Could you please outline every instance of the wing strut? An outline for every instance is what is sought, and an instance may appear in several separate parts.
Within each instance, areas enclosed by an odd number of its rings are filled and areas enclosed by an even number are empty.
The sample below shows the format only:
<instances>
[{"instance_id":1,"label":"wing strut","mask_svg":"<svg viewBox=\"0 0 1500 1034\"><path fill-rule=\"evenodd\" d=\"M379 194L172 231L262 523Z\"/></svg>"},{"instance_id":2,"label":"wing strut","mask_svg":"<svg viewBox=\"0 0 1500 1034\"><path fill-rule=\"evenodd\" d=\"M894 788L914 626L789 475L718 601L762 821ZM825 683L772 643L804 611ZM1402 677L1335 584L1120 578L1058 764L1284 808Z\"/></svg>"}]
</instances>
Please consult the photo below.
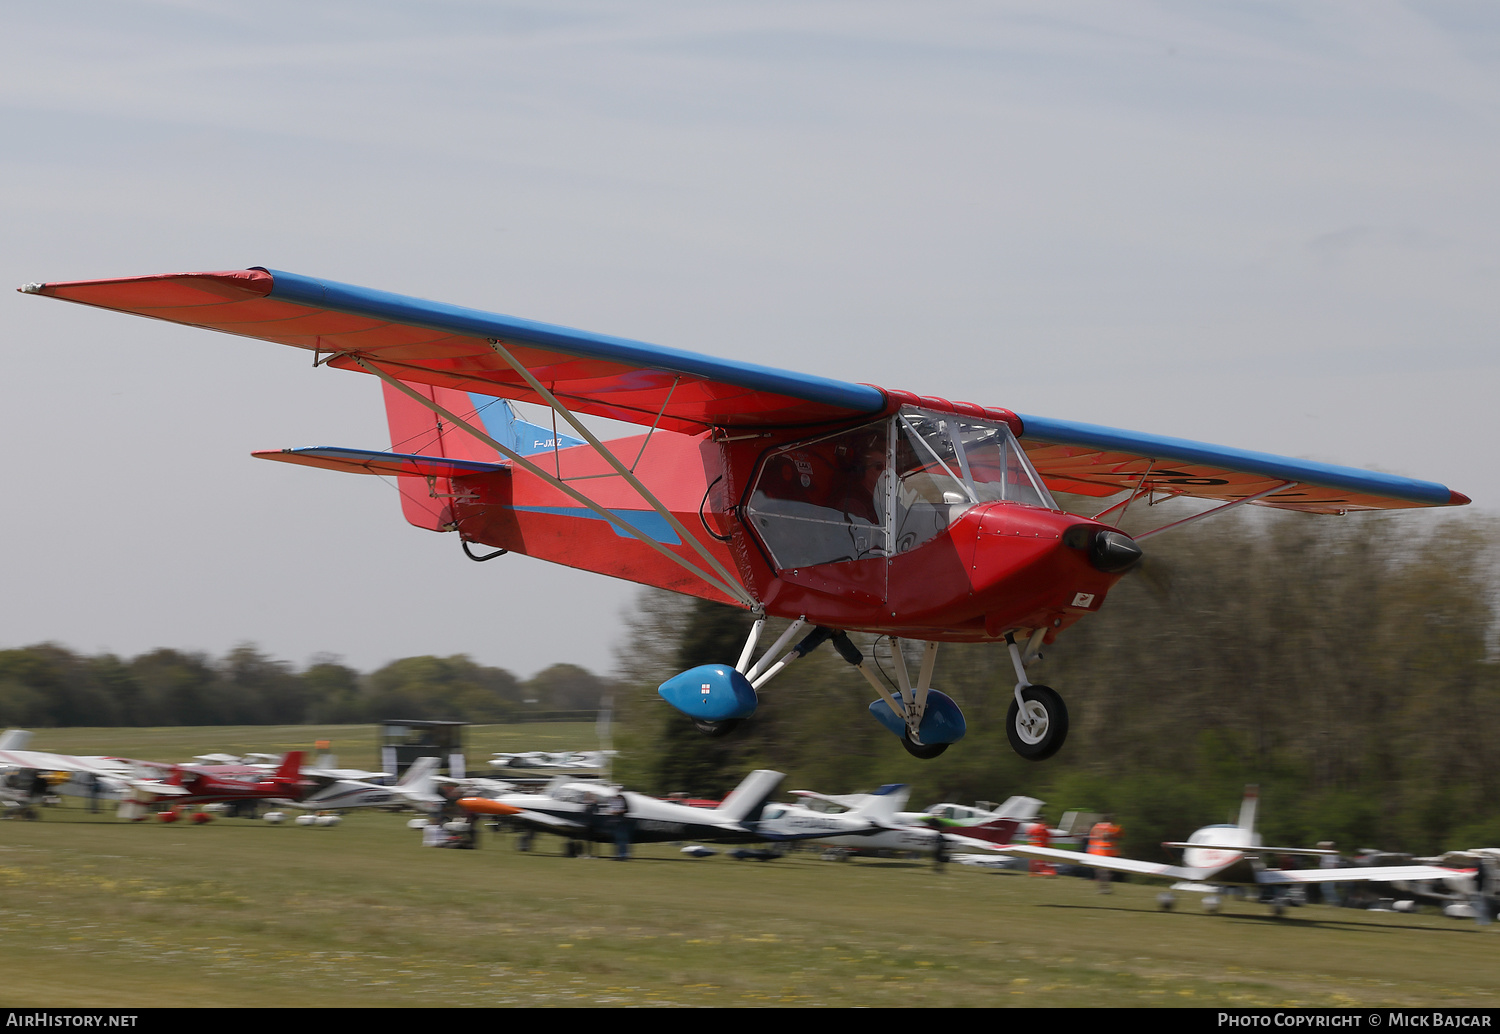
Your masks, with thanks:
<instances>
[{"instance_id":1,"label":"wing strut","mask_svg":"<svg viewBox=\"0 0 1500 1034\"><path fill-rule=\"evenodd\" d=\"M520 363L498 339L490 338L488 345L526 381L531 388L559 415L563 417L615 470L647 502L652 506L715 573L726 583L738 587L738 582L711 553L660 501L620 460L597 439L552 392L545 388L530 370ZM730 593L753 609L760 605L740 587L738 593ZM653 422L651 433L657 427ZM641 452L646 448L643 442Z\"/></svg>"},{"instance_id":2,"label":"wing strut","mask_svg":"<svg viewBox=\"0 0 1500 1034\"><path fill-rule=\"evenodd\" d=\"M1233 501L1206 511L1131 537L1138 541L1159 533L1219 514L1231 508L1269 496L1297 486L1298 482L1286 481L1274 487Z\"/></svg>"},{"instance_id":3,"label":"wing strut","mask_svg":"<svg viewBox=\"0 0 1500 1034\"><path fill-rule=\"evenodd\" d=\"M727 577L721 565L714 564L727 578L724 582L706 572L589 498L568 484L544 471L529 459L496 440L467 421L419 393L361 356L352 353L348 356L362 368L417 402L483 442L546 483L571 497L626 533L646 544L719 591L753 609L758 609L759 605L735 579ZM683 530L681 534L701 550L701 545ZM589 435L601 453L610 455ZM647 499L660 509L654 497L646 495Z\"/></svg>"}]
</instances>

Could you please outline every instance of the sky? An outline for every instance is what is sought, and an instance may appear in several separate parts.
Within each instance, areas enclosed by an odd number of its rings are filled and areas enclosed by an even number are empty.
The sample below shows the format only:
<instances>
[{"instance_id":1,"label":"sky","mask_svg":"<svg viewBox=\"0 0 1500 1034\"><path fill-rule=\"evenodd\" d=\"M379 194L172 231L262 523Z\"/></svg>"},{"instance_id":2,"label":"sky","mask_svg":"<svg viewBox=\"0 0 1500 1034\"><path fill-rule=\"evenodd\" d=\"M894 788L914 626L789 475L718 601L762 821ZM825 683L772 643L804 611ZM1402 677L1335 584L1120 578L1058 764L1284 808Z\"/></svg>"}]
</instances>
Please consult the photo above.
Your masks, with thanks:
<instances>
[{"instance_id":1,"label":"sky","mask_svg":"<svg viewBox=\"0 0 1500 1034\"><path fill-rule=\"evenodd\" d=\"M1496 395L1500 387L1500 7L1478 2L1146 2L775 2L266 2L79 0L12 10L0 39L0 255L9 284L261 265L773 366L1058 417L1398 473L1449 484L1489 515L1500 509ZM12 483L0 509L0 649L44 641L130 656L161 646L219 654L244 641L298 665L326 654L366 671L411 654L465 654L526 676L559 661L610 670L638 591L628 584L515 556L473 565L455 539L406 526L393 487L381 480L252 461L252 449L390 445L375 379L311 365L302 351L0 292L0 416ZM1415 529L1444 515L1410 514Z\"/></svg>"}]
</instances>

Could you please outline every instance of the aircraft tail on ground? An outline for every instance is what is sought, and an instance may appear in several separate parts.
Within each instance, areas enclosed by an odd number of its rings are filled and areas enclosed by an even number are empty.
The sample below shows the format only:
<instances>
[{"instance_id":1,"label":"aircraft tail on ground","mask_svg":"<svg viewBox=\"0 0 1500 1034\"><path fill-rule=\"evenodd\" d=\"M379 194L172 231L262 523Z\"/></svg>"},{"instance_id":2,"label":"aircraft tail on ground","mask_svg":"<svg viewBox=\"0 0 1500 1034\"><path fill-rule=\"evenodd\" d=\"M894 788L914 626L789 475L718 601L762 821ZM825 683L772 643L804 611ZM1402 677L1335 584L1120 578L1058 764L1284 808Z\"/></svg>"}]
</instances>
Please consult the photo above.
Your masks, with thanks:
<instances>
[{"instance_id":1,"label":"aircraft tail on ground","mask_svg":"<svg viewBox=\"0 0 1500 1034\"><path fill-rule=\"evenodd\" d=\"M878 824L890 825L896 823L896 816L906 804L910 795L910 786L906 784L888 784L880 787L848 813Z\"/></svg>"},{"instance_id":2,"label":"aircraft tail on ground","mask_svg":"<svg viewBox=\"0 0 1500 1034\"><path fill-rule=\"evenodd\" d=\"M395 790L411 804L422 807L431 807L441 803L442 799L438 791L434 776L441 766L441 759L434 757L424 757L416 760L407 770L395 785Z\"/></svg>"},{"instance_id":3,"label":"aircraft tail on ground","mask_svg":"<svg viewBox=\"0 0 1500 1034\"><path fill-rule=\"evenodd\" d=\"M727 797L713 813L717 819L726 822L746 823L757 821L764 806L785 778L783 773L767 770L755 770Z\"/></svg>"},{"instance_id":4,"label":"aircraft tail on ground","mask_svg":"<svg viewBox=\"0 0 1500 1034\"><path fill-rule=\"evenodd\" d=\"M290 751L284 757L275 774L276 778L284 780L294 780L300 777L303 757L303 751Z\"/></svg>"},{"instance_id":5,"label":"aircraft tail on ground","mask_svg":"<svg viewBox=\"0 0 1500 1034\"><path fill-rule=\"evenodd\" d=\"M1238 823L1239 827L1252 832L1254 831L1258 802L1259 790L1258 785L1246 785L1245 793L1242 800Z\"/></svg>"}]
</instances>

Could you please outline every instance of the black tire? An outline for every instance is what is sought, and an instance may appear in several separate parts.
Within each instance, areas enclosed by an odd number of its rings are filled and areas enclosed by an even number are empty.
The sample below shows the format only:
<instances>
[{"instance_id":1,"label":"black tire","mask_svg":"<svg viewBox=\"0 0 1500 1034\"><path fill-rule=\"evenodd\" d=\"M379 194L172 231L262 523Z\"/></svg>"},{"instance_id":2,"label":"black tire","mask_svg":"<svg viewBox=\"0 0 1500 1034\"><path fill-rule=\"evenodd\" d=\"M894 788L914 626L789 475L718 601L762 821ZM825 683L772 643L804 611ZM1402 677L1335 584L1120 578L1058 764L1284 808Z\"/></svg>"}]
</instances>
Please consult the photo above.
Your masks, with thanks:
<instances>
[{"instance_id":1,"label":"black tire","mask_svg":"<svg viewBox=\"0 0 1500 1034\"><path fill-rule=\"evenodd\" d=\"M1022 696L1028 705L1028 710L1041 713L1037 716L1045 719L1045 728L1038 737L1034 732L1018 728L1020 709L1013 698L1007 713L1006 726L1009 742L1016 753L1027 760L1040 761L1052 757L1062 746L1068 734L1068 713L1061 696L1049 687L1041 685L1031 685L1022 690Z\"/></svg>"},{"instance_id":2,"label":"black tire","mask_svg":"<svg viewBox=\"0 0 1500 1034\"><path fill-rule=\"evenodd\" d=\"M909 733L903 733L901 742L906 751L914 757L925 760L935 758L944 753L950 744L946 743L930 744L916 744L909 737Z\"/></svg>"},{"instance_id":3,"label":"black tire","mask_svg":"<svg viewBox=\"0 0 1500 1034\"><path fill-rule=\"evenodd\" d=\"M694 719L694 725L699 732L710 738L719 738L727 735L740 725L740 719L730 719L716 722Z\"/></svg>"}]
</instances>

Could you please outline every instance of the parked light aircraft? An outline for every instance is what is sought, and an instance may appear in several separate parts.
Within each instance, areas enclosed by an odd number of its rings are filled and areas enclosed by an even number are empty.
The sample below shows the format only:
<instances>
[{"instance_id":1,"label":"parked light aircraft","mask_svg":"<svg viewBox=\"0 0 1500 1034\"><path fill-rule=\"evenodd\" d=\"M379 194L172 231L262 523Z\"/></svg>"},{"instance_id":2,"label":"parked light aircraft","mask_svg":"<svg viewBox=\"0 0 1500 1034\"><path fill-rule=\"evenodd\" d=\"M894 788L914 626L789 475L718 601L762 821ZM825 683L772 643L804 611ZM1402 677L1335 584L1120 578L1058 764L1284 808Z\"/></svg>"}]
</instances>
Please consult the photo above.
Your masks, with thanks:
<instances>
[{"instance_id":1,"label":"parked light aircraft","mask_svg":"<svg viewBox=\"0 0 1500 1034\"><path fill-rule=\"evenodd\" d=\"M310 793L316 784L301 774L302 751L291 751L286 754L273 773L258 765L174 765L151 762L136 763L162 772L160 779L131 779L132 798L122 802L119 815L127 819L143 816L145 806L159 800L170 802L173 810L183 806L267 800L298 801Z\"/></svg>"},{"instance_id":2,"label":"parked light aircraft","mask_svg":"<svg viewBox=\"0 0 1500 1034\"><path fill-rule=\"evenodd\" d=\"M1013 795L997 807L991 802L969 806L945 802L933 805L921 813L903 812L898 816L902 821L925 822L931 818L935 818L945 825L968 826L1003 818L1013 818L1024 824L1033 821L1039 813L1044 802L1039 799L1020 795Z\"/></svg>"},{"instance_id":3,"label":"parked light aircraft","mask_svg":"<svg viewBox=\"0 0 1500 1034\"><path fill-rule=\"evenodd\" d=\"M83 785L86 777L94 777L99 783L98 797L120 799L119 818L142 818L147 805L160 801L170 804L173 811L184 806L277 800L282 803L296 803L322 786L338 782L330 778L316 779L301 767L302 751L292 751L281 757L274 765L240 762L231 763L179 764L101 756L77 756L44 752L0 749L0 766L25 771L72 773L64 792L88 797L90 791ZM390 787L379 787L389 794Z\"/></svg>"},{"instance_id":4,"label":"parked light aircraft","mask_svg":"<svg viewBox=\"0 0 1500 1034\"><path fill-rule=\"evenodd\" d=\"M1273 868L1267 860L1280 856L1330 856L1338 853L1330 850L1264 846L1254 827L1258 802L1258 787L1247 787L1237 824L1216 824L1197 829L1186 842L1170 842L1163 846L1183 851L1181 866L1014 844L995 849L1004 853L1171 880L1173 889L1205 894L1204 905L1211 910L1219 905L1218 893L1224 886L1272 887L1272 905L1279 915L1283 906L1283 891L1289 887L1314 883L1385 882L1396 880L1441 880L1473 873L1435 865L1412 865L1293 869ZM1162 896L1163 907L1171 907L1171 895Z\"/></svg>"},{"instance_id":5,"label":"parked light aircraft","mask_svg":"<svg viewBox=\"0 0 1500 1034\"><path fill-rule=\"evenodd\" d=\"M609 842L614 839L614 818L605 811L610 799L622 795L631 827L630 840L638 844L688 840L733 843L752 843L776 838L763 835L757 826L764 806L784 778L781 773L761 769L751 773L716 809L706 809L655 798L634 792L588 782L569 783L560 776L541 794L510 794L495 799L474 797L461 799L458 805L471 813L503 816L525 829L556 834L575 841Z\"/></svg>"},{"instance_id":6,"label":"parked light aircraft","mask_svg":"<svg viewBox=\"0 0 1500 1034\"><path fill-rule=\"evenodd\" d=\"M839 810L823 810L804 803L766 805L759 826L761 832L777 839L802 839L825 845L857 851L908 851L928 854L955 849L980 847L985 842L1008 844L1019 823L1016 819L1000 819L972 826L954 827L945 832L936 817L901 811L910 796L908 784L888 784L869 794L833 796L802 790L792 792L807 802L834 804ZM904 820L915 816L917 821Z\"/></svg>"},{"instance_id":7,"label":"parked light aircraft","mask_svg":"<svg viewBox=\"0 0 1500 1034\"><path fill-rule=\"evenodd\" d=\"M313 780L317 787L301 800L282 800L275 803L306 811L329 811L405 804L422 810L431 811L441 806L443 799L437 791L434 776L442 764L442 759L426 756L415 761L395 784L389 785L351 778L330 778L320 769L304 770L303 775Z\"/></svg>"},{"instance_id":8,"label":"parked light aircraft","mask_svg":"<svg viewBox=\"0 0 1500 1034\"><path fill-rule=\"evenodd\" d=\"M129 795L129 782L138 775L136 764L124 759L101 756L83 757L46 752L0 747L0 767L8 771L0 797L7 806L29 810L36 802L32 789L35 773L70 773L70 780L58 788L58 792L79 796L95 796L101 799L120 799ZM4 735L5 743L25 745L31 734L24 730L9 730Z\"/></svg>"},{"instance_id":9,"label":"parked light aircraft","mask_svg":"<svg viewBox=\"0 0 1500 1034\"><path fill-rule=\"evenodd\" d=\"M1399 896L1394 906L1403 911L1403 902L1435 905L1448 917L1471 919L1486 923L1500 915L1500 848L1476 848L1462 851L1451 851L1437 857L1416 859L1417 863L1440 866L1454 873L1440 881L1392 880L1389 888Z\"/></svg>"},{"instance_id":10,"label":"parked light aircraft","mask_svg":"<svg viewBox=\"0 0 1500 1034\"><path fill-rule=\"evenodd\" d=\"M1318 513L1460 505L1470 500L1442 484L1056 419L736 362L257 267L247 270L28 284L21 291L305 348L317 365L372 374L384 382L392 451L320 447L255 453L264 459L399 478L405 517L420 528L454 533L474 561L514 552L742 607L756 617L738 661L699 666L666 680L659 693L710 735L722 735L756 710L758 689L817 646L829 641L878 694L869 712L916 757L934 757L965 734L958 704L931 686L940 642L1003 642L1016 673L1006 732L1016 752L1035 761L1054 755L1068 733L1068 712L1059 693L1028 680L1025 667L1065 629L1101 607L1110 589L1141 556L1141 539L1245 503ZM1218 508L1129 538L1114 526L1134 500L1176 496L1212 500ZM848 635L851 630L925 643L915 683L898 648L893 650L894 694ZM576 416L590 414L639 423L647 433L603 444ZM548 406L578 438L520 421L501 399ZM1053 492L1122 500L1086 518L1061 510ZM758 660L752 660L767 618L787 619L791 625Z\"/></svg>"}]
</instances>

